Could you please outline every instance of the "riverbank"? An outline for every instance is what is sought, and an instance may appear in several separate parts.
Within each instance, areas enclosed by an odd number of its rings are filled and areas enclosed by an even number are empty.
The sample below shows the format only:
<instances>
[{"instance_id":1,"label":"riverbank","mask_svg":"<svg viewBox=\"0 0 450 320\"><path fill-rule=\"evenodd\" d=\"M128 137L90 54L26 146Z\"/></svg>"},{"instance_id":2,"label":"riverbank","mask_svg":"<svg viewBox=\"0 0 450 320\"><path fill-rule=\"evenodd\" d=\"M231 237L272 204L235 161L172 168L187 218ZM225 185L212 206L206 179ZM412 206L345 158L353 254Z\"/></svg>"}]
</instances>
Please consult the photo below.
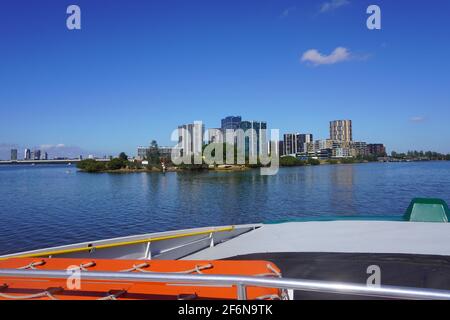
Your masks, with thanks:
<instances>
[{"instance_id":1,"label":"riverbank","mask_svg":"<svg viewBox=\"0 0 450 320\"><path fill-rule=\"evenodd\" d=\"M222 171L242 171L251 169L250 167L243 165L219 165L217 166L213 166L208 168L209 170Z\"/></svg>"},{"instance_id":2,"label":"riverbank","mask_svg":"<svg viewBox=\"0 0 450 320\"><path fill-rule=\"evenodd\" d=\"M253 168L241 165L222 165L224 166L197 168L186 168L171 166L173 167L168 167L164 170L161 168L154 167L148 168L122 168L113 170L109 169L95 171L83 169L78 168L80 172L95 173L113 173L117 174L138 173L152 173L175 172L181 172L204 171L231 172L244 171L253 169Z\"/></svg>"},{"instance_id":3,"label":"riverbank","mask_svg":"<svg viewBox=\"0 0 450 320\"><path fill-rule=\"evenodd\" d=\"M77 164L77 168L82 172L93 173L113 173L117 174L138 173L153 173L176 172L193 172L206 171L229 172L234 172L245 171L253 169L258 169L262 167L261 165L229 165L225 164L221 165L193 165L167 166L163 169L161 165L143 165L138 162L131 162L124 160L119 161L116 157L109 162L97 162L94 160L84 160ZM279 167L293 167L310 166L333 165L359 164L368 163L376 163L399 162L401 161L370 161L366 159L349 158L320 160L316 159L301 160L294 157L281 157ZM415 161L403 161L406 162L424 162L433 160L417 160ZM448 160L438 160L445 162Z\"/></svg>"},{"instance_id":4,"label":"riverbank","mask_svg":"<svg viewBox=\"0 0 450 320\"><path fill-rule=\"evenodd\" d=\"M171 167L167 168L164 172L163 170L158 168L153 167L151 168L122 168L114 170L103 170L96 172L99 173L115 173L119 174L136 173L153 173L168 172L172 172L181 171L175 167ZM84 172L88 172L87 170L79 169L79 171Z\"/></svg>"}]
</instances>

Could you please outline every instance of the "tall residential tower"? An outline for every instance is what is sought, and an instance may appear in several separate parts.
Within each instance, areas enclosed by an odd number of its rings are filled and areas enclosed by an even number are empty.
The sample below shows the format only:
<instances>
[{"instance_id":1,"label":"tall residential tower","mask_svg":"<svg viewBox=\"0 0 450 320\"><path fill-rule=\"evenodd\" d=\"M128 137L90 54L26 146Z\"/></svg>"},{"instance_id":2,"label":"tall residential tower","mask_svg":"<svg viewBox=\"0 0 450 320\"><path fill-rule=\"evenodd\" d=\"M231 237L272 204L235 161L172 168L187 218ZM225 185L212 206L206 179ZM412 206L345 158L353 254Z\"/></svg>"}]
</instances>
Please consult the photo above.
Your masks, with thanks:
<instances>
[{"instance_id":1,"label":"tall residential tower","mask_svg":"<svg viewBox=\"0 0 450 320\"><path fill-rule=\"evenodd\" d=\"M24 152L24 160L31 160L31 150L29 149L25 149Z\"/></svg>"},{"instance_id":2,"label":"tall residential tower","mask_svg":"<svg viewBox=\"0 0 450 320\"><path fill-rule=\"evenodd\" d=\"M11 149L11 161L17 161L18 159L18 153L17 149Z\"/></svg>"},{"instance_id":3,"label":"tall residential tower","mask_svg":"<svg viewBox=\"0 0 450 320\"><path fill-rule=\"evenodd\" d=\"M283 144L284 148L283 153L285 155L293 154L302 153L307 151L306 144L314 142L313 141L313 136L314 135L310 134L290 133L292 134L284 134Z\"/></svg>"},{"instance_id":4,"label":"tall residential tower","mask_svg":"<svg viewBox=\"0 0 450 320\"><path fill-rule=\"evenodd\" d=\"M336 120L334 121L330 121L330 140L339 141L349 142L353 140L352 137L352 121L350 120Z\"/></svg>"},{"instance_id":5,"label":"tall residential tower","mask_svg":"<svg viewBox=\"0 0 450 320\"><path fill-rule=\"evenodd\" d=\"M182 149L183 155L198 155L202 154L203 142L205 131L205 127L201 121L194 121L194 123L192 124L179 125L178 130L179 143Z\"/></svg>"}]
</instances>

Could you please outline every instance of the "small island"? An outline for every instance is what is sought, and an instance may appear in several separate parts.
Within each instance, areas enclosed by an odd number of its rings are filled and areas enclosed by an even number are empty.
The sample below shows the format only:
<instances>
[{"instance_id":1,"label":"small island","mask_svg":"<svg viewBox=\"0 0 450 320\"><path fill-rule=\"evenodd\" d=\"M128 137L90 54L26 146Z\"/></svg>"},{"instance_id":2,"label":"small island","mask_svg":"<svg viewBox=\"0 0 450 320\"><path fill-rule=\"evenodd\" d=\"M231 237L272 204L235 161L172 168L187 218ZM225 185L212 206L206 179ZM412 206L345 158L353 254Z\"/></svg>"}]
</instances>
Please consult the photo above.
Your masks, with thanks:
<instances>
[{"instance_id":1,"label":"small island","mask_svg":"<svg viewBox=\"0 0 450 320\"><path fill-rule=\"evenodd\" d=\"M153 141L149 150L144 160L131 159L122 151L118 157L112 158L108 161L97 161L94 159L85 159L77 163L77 168L81 171L91 173L142 173L165 172L192 172L212 170L212 171L229 172L243 171L263 167L258 158L257 164L250 164L247 157L245 164L207 164L203 162L202 164L185 164L175 165L168 156L161 155L156 141ZM398 162L433 161L450 161L450 154L441 154L436 152L410 151L407 153L398 153L393 151L390 156L363 156L340 158L325 159L297 157L293 155L283 156L279 157L279 167L286 167L311 166L324 165L351 164L375 162Z\"/></svg>"}]
</instances>

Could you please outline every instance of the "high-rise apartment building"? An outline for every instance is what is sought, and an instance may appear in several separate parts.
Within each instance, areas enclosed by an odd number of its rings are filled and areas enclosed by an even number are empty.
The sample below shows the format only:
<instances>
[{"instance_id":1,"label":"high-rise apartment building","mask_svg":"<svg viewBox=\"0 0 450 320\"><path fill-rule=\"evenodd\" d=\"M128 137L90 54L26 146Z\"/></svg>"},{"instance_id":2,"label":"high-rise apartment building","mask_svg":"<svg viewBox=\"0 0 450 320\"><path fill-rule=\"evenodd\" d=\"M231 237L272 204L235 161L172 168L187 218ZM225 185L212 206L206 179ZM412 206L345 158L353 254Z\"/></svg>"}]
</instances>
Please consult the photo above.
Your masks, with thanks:
<instances>
[{"instance_id":1,"label":"high-rise apartment building","mask_svg":"<svg viewBox=\"0 0 450 320\"><path fill-rule=\"evenodd\" d=\"M235 136L235 132L236 130L241 128L241 124L242 120L241 116L230 116L223 118L221 121L221 128L222 136L224 140L224 142L229 141L234 141L234 143L237 143L237 140Z\"/></svg>"},{"instance_id":2,"label":"high-rise apartment building","mask_svg":"<svg viewBox=\"0 0 450 320\"><path fill-rule=\"evenodd\" d=\"M297 137L297 141L298 149L300 153L306 152L306 144L313 142L313 135L311 134L299 134Z\"/></svg>"},{"instance_id":3,"label":"high-rise apartment building","mask_svg":"<svg viewBox=\"0 0 450 320\"><path fill-rule=\"evenodd\" d=\"M290 134L284 134L283 145L284 145L284 149L283 151L285 155L301 153L306 152L306 144L311 143L313 140L313 135L311 134L306 134L292 133Z\"/></svg>"},{"instance_id":4,"label":"high-rise apartment building","mask_svg":"<svg viewBox=\"0 0 450 320\"><path fill-rule=\"evenodd\" d=\"M267 123L263 121L242 121L242 116L229 116L221 120L221 129L223 136L224 142L228 142L232 141L235 145L239 143L244 143L245 147L245 154L248 156L253 156L255 157L262 152L268 155ZM238 131L239 135L237 132L239 129L243 131ZM239 136L243 134L243 138ZM251 129L252 131L247 131Z\"/></svg>"},{"instance_id":5,"label":"high-rise apartment building","mask_svg":"<svg viewBox=\"0 0 450 320\"><path fill-rule=\"evenodd\" d=\"M267 129L267 123L262 121L242 121L240 127L245 135L245 151L247 155L257 157L260 153L268 154L269 148L268 150ZM253 131L248 132L249 129Z\"/></svg>"},{"instance_id":6,"label":"high-rise apartment building","mask_svg":"<svg viewBox=\"0 0 450 320\"><path fill-rule=\"evenodd\" d=\"M24 160L31 160L31 150L29 149L25 149L24 152Z\"/></svg>"},{"instance_id":7,"label":"high-rise apartment building","mask_svg":"<svg viewBox=\"0 0 450 320\"><path fill-rule=\"evenodd\" d=\"M241 124L242 120L241 116L229 116L221 120L221 130L222 130L224 134L226 129L230 129L234 130L239 129Z\"/></svg>"},{"instance_id":8,"label":"high-rise apartment building","mask_svg":"<svg viewBox=\"0 0 450 320\"><path fill-rule=\"evenodd\" d=\"M339 141L343 141L348 142L352 141L352 121L350 120L336 120L334 121L330 121L330 140Z\"/></svg>"},{"instance_id":9,"label":"high-rise apartment building","mask_svg":"<svg viewBox=\"0 0 450 320\"><path fill-rule=\"evenodd\" d=\"M17 161L18 154L17 149L11 149L11 161Z\"/></svg>"},{"instance_id":10,"label":"high-rise apartment building","mask_svg":"<svg viewBox=\"0 0 450 320\"><path fill-rule=\"evenodd\" d=\"M252 141L250 142L250 146L254 145L253 146L253 151L256 149L257 156L258 155L262 153L264 154L268 154L267 133L267 123L262 121L252 121L252 129L255 130L256 136L256 141ZM252 150L252 148L249 149Z\"/></svg>"},{"instance_id":11,"label":"high-rise apartment building","mask_svg":"<svg viewBox=\"0 0 450 320\"><path fill-rule=\"evenodd\" d=\"M220 128L211 128L207 130L208 132L208 143L223 143L224 141L224 137Z\"/></svg>"},{"instance_id":12,"label":"high-rise apartment building","mask_svg":"<svg viewBox=\"0 0 450 320\"><path fill-rule=\"evenodd\" d=\"M284 150L284 141L279 141L278 146L279 157L280 156L281 156L285 155Z\"/></svg>"},{"instance_id":13,"label":"high-rise apartment building","mask_svg":"<svg viewBox=\"0 0 450 320\"><path fill-rule=\"evenodd\" d=\"M284 150L284 154L287 155L295 154L298 152L297 139L297 135L299 134L284 134L283 139Z\"/></svg>"},{"instance_id":14,"label":"high-rise apartment building","mask_svg":"<svg viewBox=\"0 0 450 320\"><path fill-rule=\"evenodd\" d=\"M32 157L32 160L40 160L41 158L41 151L39 150L35 150L33 154L35 155Z\"/></svg>"},{"instance_id":15,"label":"high-rise apartment building","mask_svg":"<svg viewBox=\"0 0 450 320\"><path fill-rule=\"evenodd\" d=\"M183 156L188 155L198 155L202 153L204 133L205 133L205 127L201 121L196 121L192 124L179 125L178 130L179 142Z\"/></svg>"}]
</instances>

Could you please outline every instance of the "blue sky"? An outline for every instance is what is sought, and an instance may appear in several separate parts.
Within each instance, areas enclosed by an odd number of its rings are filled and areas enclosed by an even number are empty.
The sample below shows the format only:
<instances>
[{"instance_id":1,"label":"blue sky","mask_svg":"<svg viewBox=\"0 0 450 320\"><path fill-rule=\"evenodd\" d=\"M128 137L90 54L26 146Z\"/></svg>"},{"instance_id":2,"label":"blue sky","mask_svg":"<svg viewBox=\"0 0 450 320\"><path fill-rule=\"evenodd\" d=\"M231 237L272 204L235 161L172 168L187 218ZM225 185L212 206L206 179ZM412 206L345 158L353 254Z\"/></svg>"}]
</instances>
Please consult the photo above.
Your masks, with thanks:
<instances>
[{"instance_id":1,"label":"blue sky","mask_svg":"<svg viewBox=\"0 0 450 320\"><path fill-rule=\"evenodd\" d=\"M136 147L155 139L162 145L172 144L169 134L180 124L202 119L208 127L219 127L222 116L239 115L248 120L266 120L271 128L279 128L282 132L311 132L317 138L328 138L328 120L353 119L354 140L385 143L389 150L428 149L450 153L450 42L450 2L441 0L387 1L344 0L302 1L267 0L250 1L224 0L207 1L165 0L104 0L38 1L4 0L0 6L0 144L24 146L55 145L62 144L100 154L135 153ZM82 14L82 30L70 31L66 28L66 7L71 4L79 4ZM382 30L369 31L366 27L366 8L371 4L379 4L382 12ZM319 65L300 59L310 49L315 60L330 63Z\"/></svg>"}]
</instances>

